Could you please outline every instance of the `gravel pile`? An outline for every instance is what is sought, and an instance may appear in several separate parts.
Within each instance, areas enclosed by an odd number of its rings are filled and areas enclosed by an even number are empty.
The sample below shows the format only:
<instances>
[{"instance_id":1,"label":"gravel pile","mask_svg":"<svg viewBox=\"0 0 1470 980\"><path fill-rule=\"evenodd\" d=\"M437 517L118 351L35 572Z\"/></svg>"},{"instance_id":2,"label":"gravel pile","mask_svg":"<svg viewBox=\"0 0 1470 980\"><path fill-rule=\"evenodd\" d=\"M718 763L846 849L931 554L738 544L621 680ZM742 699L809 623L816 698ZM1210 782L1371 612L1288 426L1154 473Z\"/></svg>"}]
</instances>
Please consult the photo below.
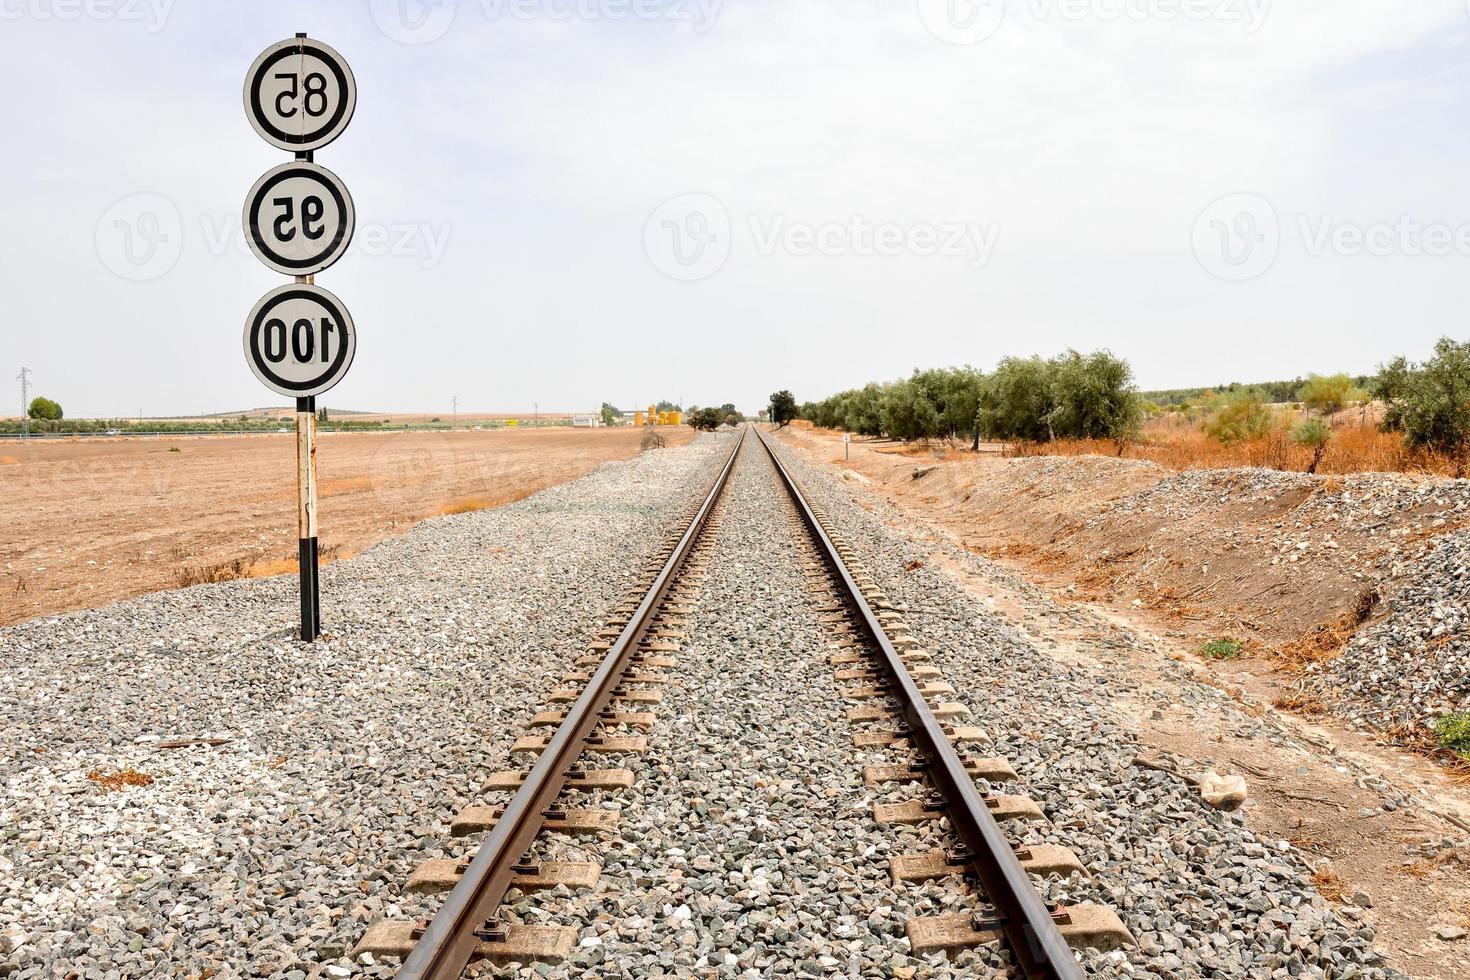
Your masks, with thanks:
<instances>
[{"instance_id":1,"label":"gravel pile","mask_svg":"<svg viewBox=\"0 0 1470 980\"><path fill-rule=\"evenodd\" d=\"M1020 788L1039 802L1052 823L1027 827L1028 837L1073 848L1093 876L1081 886L1051 885L1051 897L1098 901L1116 910L1139 941L1137 949L1087 958L1086 969L1099 976L1254 977L1397 977L1374 946L1371 914L1350 907L1338 912L1315 892L1305 857L1288 846L1269 846L1243 826L1241 816L1212 810L1180 778L1132 765L1140 748L1109 708L1110 692L1128 678L1062 663L1043 654L947 577L921 565L935 545L916 542L890 529L883 521L902 527L903 519L884 504L871 513L855 505L842 485L786 454L808 490L890 596L906 606L910 629L934 654L936 664L995 741L985 753L1008 757L1022 778ZM995 573L985 560L957 551L952 555L982 575Z\"/></svg>"},{"instance_id":2,"label":"gravel pile","mask_svg":"<svg viewBox=\"0 0 1470 980\"><path fill-rule=\"evenodd\" d=\"M325 639L310 648L291 639L296 597L291 577L201 586L0 630L0 928L0 977L344 976L360 968L345 956L371 921L413 911L395 895L411 870L447 837L446 820L475 797L486 772L505 767L512 740L658 543L669 518L712 477L724 451L706 437L690 446L605 465L590 476L499 510L434 520L323 572ZM193 739L225 739L221 745L164 746Z\"/></svg>"},{"instance_id":3,"label":"gravel pile","mask_svg":"<svg viewBox=\"0 0 1470 980\"><path fill-rule=\"evenodd\" d=\"M1272 604L1283 595L1293 600L1284 606L1299 631L1316 624L1336 629L1338 612L1352 628L1366 615L1373 623L1358 631L1341 658L1323 669L1314 687L1340 715L1371 725L1428 724L1444 713L1470 706L1470 661L1464 636L1470 583L1470 536L1460 529L1470 522L1470 481L1383 473L1320 477L1263 469L1182 471L1145 486L1132 487L1066 532L1076 537L1072 549L1092 547L1103 564L1115 559L1129 562L1128 587L1157 590L1162 582L1178 594L1224 596L1225 606L1236 600L1245 618L1277 625L1286 621ZM1126 481L1150 479L1156 466L1123 460L1049 458L1006 462L1025 465L1025 497L1076 496L1079 486L1095 486L1098 472ZM1108 545L1123 540L1119 555Z\"/></svg>"},{"instance_id":4,"label":"gravel pile","mask_svg":"<svg viewBox=\"0 0 1470 980\"><path fill-rule=\"evenodd\" d=\"M1388 615L1360 631L1324 673L1319 684L1347 717L1381 726L1400 724L1430 724L1439 716L1455 710L1470 710L1470 587L1470 532L1456 532L1437 539L1428 553L1392 569L1392 585L1386 601Z\"/></svg>"},{"instance_id":5,"label":"gravel pile","mask_svg":"<svg viewBox=\"0 0 1470 980\"><path fill-rule=\"evenodd\" d=\"M1091 527L1126 514L1173 522L1228 513L1234 519L1211 533L1229 539L1236 547L1265 548L1272 566L1289 566L1326 556L1355 570L1362 579L1379 578L1388 571L1382 564L1386 551L1455 527L1470 516L1470 482L1380 473L1325 477L1257 468L1194 470L1174 474L1154 486L1126 495L1085 525Z\"/></svg>"}]
</instances>

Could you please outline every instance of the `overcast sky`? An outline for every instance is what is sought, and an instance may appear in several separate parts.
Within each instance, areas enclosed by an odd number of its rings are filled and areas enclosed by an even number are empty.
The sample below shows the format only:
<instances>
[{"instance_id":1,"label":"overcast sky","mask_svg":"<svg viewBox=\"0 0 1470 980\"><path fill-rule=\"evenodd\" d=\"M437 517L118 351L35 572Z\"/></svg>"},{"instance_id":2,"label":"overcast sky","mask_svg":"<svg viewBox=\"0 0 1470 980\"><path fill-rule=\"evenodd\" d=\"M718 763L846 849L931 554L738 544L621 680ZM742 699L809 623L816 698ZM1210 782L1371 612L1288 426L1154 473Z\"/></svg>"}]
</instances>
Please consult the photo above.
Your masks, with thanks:
<instances>
[{"instance_id":1,"label":"overcast sky","mask_svg":"<svg viewBox=\"0 0 1470 980\"><path fill-rule=\"evenodd\" d=\"M359 217L353 250L318 279L352 310L360 338L353 370L323 401L339 408L447 412L456 393L463 411L628 407L661 398L755 408L777 387L807 399L925 365L992 365L1000 356L1107 347L1130 360L1144 388L1368 370L1398 352L1422 358L1438 336L1470 334L1470 16L1466 0L838 0L415 0L217 3L200 0L0 0L0 80L4 85L1 365L15 408L20 366L72 415L176 414L279 403L247 370L239 341L246 313L262 294L285 281L244 248L238 213L252 183L288 155L265 144L247 124L240 96L245 72L261 49L300 30L334 45L353 65L361 94L347 134L316 156L351 189Z\"/></svg>"}]
</instances>

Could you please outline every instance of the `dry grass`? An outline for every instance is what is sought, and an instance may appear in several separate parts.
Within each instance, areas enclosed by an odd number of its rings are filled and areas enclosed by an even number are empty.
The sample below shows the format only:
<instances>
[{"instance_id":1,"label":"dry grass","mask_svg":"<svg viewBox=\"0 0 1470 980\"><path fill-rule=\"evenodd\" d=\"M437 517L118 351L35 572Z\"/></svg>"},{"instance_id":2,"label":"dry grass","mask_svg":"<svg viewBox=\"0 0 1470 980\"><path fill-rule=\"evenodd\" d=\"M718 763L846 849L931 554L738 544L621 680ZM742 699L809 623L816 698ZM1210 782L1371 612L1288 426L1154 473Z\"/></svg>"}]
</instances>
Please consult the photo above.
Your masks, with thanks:
<instances>
[{"instance_id":1,"label":"dry grass","mask_svg":"<svg viewBox=\"0 0 1470 980\"><path fill-rule=\"evenodd\" d=\"M297 572L299 558L294 556L252 562L245 558L236 558L218 562L191 561L182 548L176 547L171 553L178 566L173 581L175 586L181 588L202 584L211 584L247 578L265 578ZM349 557L353 554L338 545L319 547L319 565L323 566Z\"/></svg>"},{"instance_id":2,"label":"dry grass","mask_svg":"<svg viewBox=\"0 0 1470 980\"><path fill-rule=\"evenodd\" d=\"M103 773L95 769L86 776L91 781L110 791L120 791L128 787L142 787L150 785L154 782L154 778L146 774L129 768L112 773Z\"/></svg>"},{"instance_id":3,"label":"dry grass","mask_svg":"<svg viewBox=\"0 0 1470 980\"><path fill-rule=\"evenodd\" d=\"M1311 695L1299 694L1279 695L1273 702L1273 706L1280 710L1296 713L1308 718L1319 718L1328 714L1328 708L1318 697Z\"/></svg>"},{"instance_id":4,"label":"dry grass","mask_svg":"<svg viewBox=\"0 0 1470 980\"><path fill-rule=\"evenodd\" d=\"M1166 418L1146 425L1143 442L1126 446L1125 458L1148 460L1175 471L1243 467L1261 467L1304 472L1311 462L1312 450L1293 444L1284 428L1262 438L1227 445L1205 434L1194 424ZM1348 474L1364 472L1397 472L1453 475L1456 467L1453 461L1407 450L1400 434L1379 432L1373 425L1343 424L1333 429L1333 438L1318 469L1319 474ZM1118 456L1118 444L1109 440L1064 440L1049 443L1008 447L1007 453L1018 456L1085 455Z\"/></svg>"},{"instance_id":5,"label":"dry grass","mask_svg":"<svg viewBox=\"0 0 1470 980\"><path fill-rule=\"evenodd\" d=\"M1354 609L1335 621L1314 627L1290 643L1269 648L1268 654L1282 669L1304 674L1311 666L1335 660L1362 625L1368 621L1381 599L1376 589L1367 588L1359 593Z\"/></svg>"},{"instance_id":6,"label":"dry grass","mask_svg":"<svg viewBox=\"0 0 1470 980\"><path fill-rule=\"evenodd\" d=\"M298 570L298 557L269 560L250 565L246 573L249 578L265 578L283 574L294 573Z\"/></svg>"},{"instance_id":7,"label":"dry grass","mask_svg":"<svg viewBox=\"0 0 1470 980\"><path fill-rule=\"evenodd\" d=\"M441 516L456 515L489 509L496 506L492 501L476 496L468 496L452 502L446 503L437 509L436 515Z\"/></svg>"},{"instance_id":8,"label":"dry grass","mask_svg":"<svg viewBox=\"0 0 1470 980\"><path fill-rule=\"evenodd\" d=\"M247 577L250 566L245 559L237 558L228 561L208 563L204 562L185 562L175 572L173 581L176 587L183 588L201 584L212 584Z\"/></svg>"},{"instance_id":9,"label":"dry grass","mask_svg":"<svg viewBox=\"0 0 1470 980\"><path fill-rule=\"evenodd\" d=\"M1329 870L1323 869L1315 872L1311 879L1321 895L1328 900L1337 903L1343 902L1346 896L1347 884L1341 877Z\"/></svg>"},{"instance_id":10,"label":"dry grass","mask_svg":"<svg viewBox=\"0 0 1470 980\"><path fill-rule=\"evenodd\" d=\"M1406 876L1421 880L1427 878L1437 871L1446 869L1450 865L1460 865L1470 863L1465 855L1456 849L1451 849L1429 858L1422 858L1401 866L1400 871Z\"/></svg>"},{"instance_id":11,"label":"dry grass","mask_svg":"<svg viewBox=\"0 0 1470 980\"><path fill-rule=\"evenodd\" d=\"M1463 786L1470 786L1470 760L1456 752L1439 744L1433 732L1417 724L1403 724L1386 729L1384 733L1389 744L1420 754L1437 762L1443 769L1451 782Z\"/></svg>"}]
</instances>

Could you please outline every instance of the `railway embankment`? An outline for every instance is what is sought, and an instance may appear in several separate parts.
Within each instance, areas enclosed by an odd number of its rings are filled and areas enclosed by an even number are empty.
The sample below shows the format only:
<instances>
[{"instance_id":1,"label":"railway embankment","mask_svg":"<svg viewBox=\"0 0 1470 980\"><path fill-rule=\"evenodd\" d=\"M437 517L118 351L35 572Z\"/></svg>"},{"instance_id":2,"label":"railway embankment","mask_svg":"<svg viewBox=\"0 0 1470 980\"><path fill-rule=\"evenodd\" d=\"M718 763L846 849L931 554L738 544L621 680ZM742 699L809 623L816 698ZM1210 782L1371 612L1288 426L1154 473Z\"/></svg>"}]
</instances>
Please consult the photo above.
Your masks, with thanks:
<instances>
[{"instance_id":1,"label":"railway embankment","mask_svg":"<svg viewBox=\"0 0 1470 980\"><path fill-rule=\"evenodd\" d=\"M1210 649L1262 660L1306 676L1300 686L1319 704L1354 722L1428 729L1447 713L1470 709L1470 666L1464 629L1470 610L1470 481L1385 472L1327 477L1255 468L1172 472L1150 462L1099 457L929 458L888 443L852 443L847 460L837 439L819 432L793 432L790 437L810 455L839 468L853 481L951 534L969 550L1012 566L1070 599L1106 605L1158 627L1193 648L1230 640Z\"/></svg>"}]
</instances>

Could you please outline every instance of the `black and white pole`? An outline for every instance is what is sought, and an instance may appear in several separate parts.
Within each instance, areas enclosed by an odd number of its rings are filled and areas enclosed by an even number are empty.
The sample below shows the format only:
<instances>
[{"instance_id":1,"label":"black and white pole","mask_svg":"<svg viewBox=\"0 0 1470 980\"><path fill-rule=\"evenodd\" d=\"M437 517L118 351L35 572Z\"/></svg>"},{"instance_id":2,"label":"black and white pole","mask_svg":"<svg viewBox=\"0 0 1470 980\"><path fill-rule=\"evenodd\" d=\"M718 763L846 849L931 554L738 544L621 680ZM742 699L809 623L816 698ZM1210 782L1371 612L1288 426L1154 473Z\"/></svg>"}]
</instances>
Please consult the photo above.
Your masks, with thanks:
<instances>
[{"instance_id":1,"label":"black and white pole","mask_svg":"<svg viewBox=\"0 0 1470 980\"><path fill-rule=\"evenodd\" d=\"M311 643L321 634L317 502L317 396L335 386L350 368L356 349L355 325L339 298L315 284L315 274L331 266L345 253L355 228L355 207L343 181L314 161L314 151L331 142L345 129L355 109L357 85L345 60L331 47L300 34L265 49L247 73L244 96L247 115L259 135L272 145L294 153L294 161L272 168L257 181L247 197L243 218L251 248L268 268L293 277L293 282L270 291L252 310L244 327L244 350L251 369L269 389L296 400L297 501L301 639Z\"/></svg>"},{"instance_id":2,"label":"black and white pole","mask_svg":"<svg viewBox=\"0 0 1470 980\"><path fill-rule=\"evenodd\" d=\"M316 400L313 395L296 400L299 553L301 640L312 643L320 634L319 551L317 523L317 479Z\"/></svg>"}]
</instances>

